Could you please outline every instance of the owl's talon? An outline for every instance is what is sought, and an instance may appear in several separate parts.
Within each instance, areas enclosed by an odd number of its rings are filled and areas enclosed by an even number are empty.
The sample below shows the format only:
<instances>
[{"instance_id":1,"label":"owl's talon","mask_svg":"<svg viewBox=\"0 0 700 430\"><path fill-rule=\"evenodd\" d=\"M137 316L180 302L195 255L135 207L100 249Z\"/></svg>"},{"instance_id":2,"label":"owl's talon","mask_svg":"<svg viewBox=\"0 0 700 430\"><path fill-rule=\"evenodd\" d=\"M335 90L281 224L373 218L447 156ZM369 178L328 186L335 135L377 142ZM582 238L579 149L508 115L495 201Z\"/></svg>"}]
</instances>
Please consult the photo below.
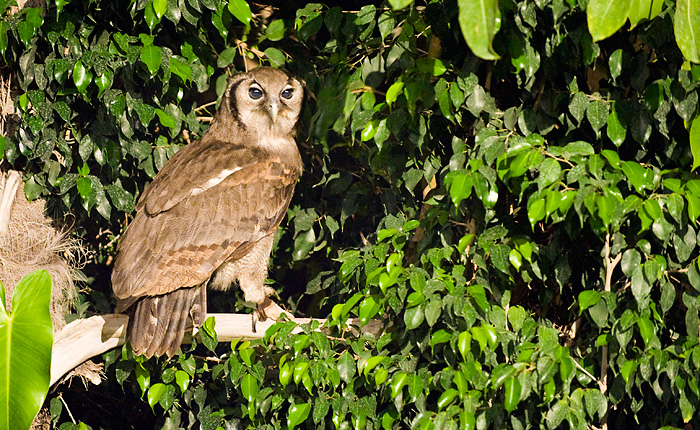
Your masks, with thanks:
<instances>
[{"instance_id":1,"label":"owl's talon","mask_svg":"<svg viewBox=\"0 0 700 430\"><path fill-rule=\"evenodd\" d=\"M282 313L289 315L289 313L283 309L268 297L266 297L263 302L258 304L256 308L252 314L252 331L256 333L256 325L258 321L264 321L268 319L268 318L277 321L281 318Z\"/></svg>"}]
</instances>

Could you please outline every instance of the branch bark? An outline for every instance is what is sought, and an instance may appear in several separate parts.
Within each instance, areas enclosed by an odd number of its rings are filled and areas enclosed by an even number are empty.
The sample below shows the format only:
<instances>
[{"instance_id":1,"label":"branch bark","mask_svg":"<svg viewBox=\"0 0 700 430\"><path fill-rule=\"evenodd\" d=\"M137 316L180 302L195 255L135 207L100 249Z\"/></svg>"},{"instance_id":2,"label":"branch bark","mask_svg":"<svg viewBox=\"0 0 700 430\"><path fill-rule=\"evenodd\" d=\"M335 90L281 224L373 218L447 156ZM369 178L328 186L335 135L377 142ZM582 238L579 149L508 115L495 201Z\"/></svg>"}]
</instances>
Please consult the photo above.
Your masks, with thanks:
<instances>
[{"instance_id":1,"label":"branch bark","mask_svg":"<svg viewBox=\"0 0 700 430\"><path fill-rule=\"evenodd\" d=\"M66 374L85 361L124 344L126 336L127 315L119 314L107 314L76 320L67 325L55 335L52 356L50 385L52 386ZM249 340L263 338L267 329L273 325L276 321L269 320L257 323L255 333L252 329L251 314L207 314L214 317L216 322L215 328L219 342L229 342L236 339L245 339ZM378 335L384 328L383 322L378 320L372 320L361 329L363 333L371 333ZM313 320L309 318L295 318L292 320L298 324L307 324ZM186 335L183 343L191 343L192 338L197 332L196 328L191 335ZM358 318L347 321L352 325L360 326ZM321 323L321 330L325 323L326 319L315 319ZM301 332L301 327L297 327L293 333Z\"/></svg>"}]
</instances>

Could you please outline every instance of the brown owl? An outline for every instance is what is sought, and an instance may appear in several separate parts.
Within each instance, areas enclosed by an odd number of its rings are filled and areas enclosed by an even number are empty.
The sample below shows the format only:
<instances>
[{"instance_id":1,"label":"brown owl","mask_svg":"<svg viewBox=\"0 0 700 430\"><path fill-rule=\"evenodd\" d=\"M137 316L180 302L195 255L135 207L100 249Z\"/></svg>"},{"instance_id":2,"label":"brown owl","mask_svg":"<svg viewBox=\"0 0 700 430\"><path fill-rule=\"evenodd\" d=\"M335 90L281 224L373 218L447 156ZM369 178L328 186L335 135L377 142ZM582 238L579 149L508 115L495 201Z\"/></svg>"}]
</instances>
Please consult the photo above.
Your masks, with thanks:
<instances>
[{"instance_id":1,"label":"brown owl","mask_svg":"<svg viewBox=\"0 0 700 430\"><path fill-rule=\"evenodd\" d=\"M129 311L130 315L127 338L137 354L174 356L188 326L202 324L206 315L206 283L217 289L228 289L234 281L240 285L246 301L258 304L253 316L253 328L257 319L278 318L282 309L268 298L274 290L264 284L275 231L284 217L302 169L302 162L295 140L295 128L302 106L304 88L301 83L281 70L262 67L232 77L209 129L200 140L186 146L170 159L141 196L136 207L136 214L120 242L112 276L113 292L118 299L117 312Z\"/></svg>"}]
</instances>

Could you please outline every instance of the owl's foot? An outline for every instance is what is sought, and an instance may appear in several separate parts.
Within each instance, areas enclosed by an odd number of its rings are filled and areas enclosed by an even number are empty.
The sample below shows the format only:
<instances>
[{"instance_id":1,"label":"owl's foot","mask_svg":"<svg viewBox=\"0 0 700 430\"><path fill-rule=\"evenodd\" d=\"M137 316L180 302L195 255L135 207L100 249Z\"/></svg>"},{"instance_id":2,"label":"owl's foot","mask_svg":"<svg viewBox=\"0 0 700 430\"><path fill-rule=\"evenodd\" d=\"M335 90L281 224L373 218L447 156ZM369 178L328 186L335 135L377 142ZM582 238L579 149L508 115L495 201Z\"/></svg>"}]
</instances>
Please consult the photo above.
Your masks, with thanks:
<instances>
[{"instance_id":1,"label":"owl's foot","mask_svg":"<svg viewBox=\"0 0 700 430\"><path fill-rule=\"evenodd\" d=\"M289 312L283 309L268 297L266 297L262 303L258 304L252 315L252 331L256 333L256 325L258 321L264 321L269 318L276 321L279 320L283 312L284 313L289 314Z\"/></svg>"}]
</instances>

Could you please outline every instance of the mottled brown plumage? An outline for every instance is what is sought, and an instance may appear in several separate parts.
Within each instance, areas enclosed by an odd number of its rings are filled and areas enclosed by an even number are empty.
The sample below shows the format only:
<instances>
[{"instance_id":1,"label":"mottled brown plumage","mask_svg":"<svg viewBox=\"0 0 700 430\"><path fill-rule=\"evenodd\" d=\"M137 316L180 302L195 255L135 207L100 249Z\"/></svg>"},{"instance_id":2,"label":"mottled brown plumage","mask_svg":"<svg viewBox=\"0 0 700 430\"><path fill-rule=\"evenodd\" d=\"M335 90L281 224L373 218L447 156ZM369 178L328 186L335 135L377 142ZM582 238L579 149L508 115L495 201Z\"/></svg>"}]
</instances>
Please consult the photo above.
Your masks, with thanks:
<instances>
[{"instance_id":1,"label":"mottled brown plumage","mask_svg":"<svg viewBox=\"0 0 700 430\"><path fill-rule=\"evenodd\" d=\"M303 88L299 81L276 69L262 67L233 77L209 129L200 140L184 147L171 158L140 197L134 218L120 242L112 276L114 294L118 299L117 312L129 311L131 316L127 336L135 352L149 356L166 354L173 357L181 343L187 326L202 324L206 314L206 283L217 289L226 289L237 281L248 301L258 305L253 317L278 318L281 309L268 298L272 290L264 285L275 230L283 219L302 168L301 158L294 140L294 129L302 106Z\"/></svg>"}]
</instances>

